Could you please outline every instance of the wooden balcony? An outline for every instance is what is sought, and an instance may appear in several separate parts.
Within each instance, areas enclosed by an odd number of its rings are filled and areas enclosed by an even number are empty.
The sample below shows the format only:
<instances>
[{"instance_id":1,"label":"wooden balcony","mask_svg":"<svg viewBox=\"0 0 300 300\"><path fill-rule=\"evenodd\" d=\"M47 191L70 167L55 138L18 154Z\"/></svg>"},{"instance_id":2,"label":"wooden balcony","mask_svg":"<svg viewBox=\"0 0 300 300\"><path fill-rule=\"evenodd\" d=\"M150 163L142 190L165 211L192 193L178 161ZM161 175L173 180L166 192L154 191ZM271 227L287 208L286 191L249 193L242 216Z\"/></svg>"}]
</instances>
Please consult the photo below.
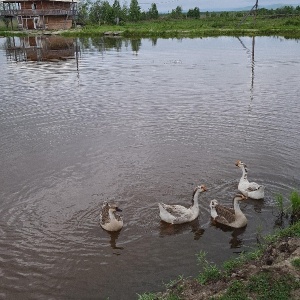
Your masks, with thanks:
<instances>
[{"instance_id":1,"label":"wooden balcony","mask_svg":"<svg viewBox=\"0 0 300 300\"><path fill-rule=\"evenodd\" d=\"M65 10L57 9L47 9L49 10L41 9L34 9L36 10L28 9L24 9L22 10L0 10L0 16L10 17L25 16L27 17L32 16L32 17L39 16L72 16L76 15L77 11L74 9Z\"/></svg>"}]
</instances>

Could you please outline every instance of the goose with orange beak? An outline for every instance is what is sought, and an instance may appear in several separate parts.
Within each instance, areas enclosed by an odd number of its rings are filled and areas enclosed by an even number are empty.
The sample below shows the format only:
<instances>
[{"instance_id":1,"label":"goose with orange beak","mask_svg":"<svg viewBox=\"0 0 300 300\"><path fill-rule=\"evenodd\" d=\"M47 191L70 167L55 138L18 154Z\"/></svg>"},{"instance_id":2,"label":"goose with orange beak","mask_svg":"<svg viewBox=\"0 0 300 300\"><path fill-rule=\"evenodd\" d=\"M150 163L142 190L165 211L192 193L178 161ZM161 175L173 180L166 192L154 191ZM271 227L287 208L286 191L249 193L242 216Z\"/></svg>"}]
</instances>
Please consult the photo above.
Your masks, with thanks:
<instances>
[{"instance_id":1,"label":"goose with orange beak","mask_svg":"<svg viewBox=\"0 0 300 300\"><path fill-rule=\"evenodd\" d=\"M180 224L190 222L194 220L198 217L199 213L199 205L198 198L200 194L201 193L206 191L207 189L205 185L200 185L195 188L193 195L193 199L192 204L191 206L187 208L181 205L170 205L162 203L159 203L160 217L162 221L172 224Z\"/></svg>"},{"instance_id":2,"label":"goose with orange beak","mask_svg":"<svg viewBox=\"0 0 300 300\"><path fill-rule=\"evenodd\" d=\"M248 170L246 164L245 164L240 160L239 160L234 164L241 169L242 169L242 175L239 182L238 186L238 190L244 195L247 197L254 199L263 199L264 197L264 192L265 186L257 184L256 182L249 182L247 176Z\"/></svg>"},{"instance_id":3,"label":"goose with orange beak","mask_svg":"<svg viewBox=\"0 0 300 300\"><path fill-rule=\"evenodd\" d=\"M226 225L230 227L237 228L241 228L247 225L247 219L243 212L241 210L239 204L239 202L244 200L247 199L244 195L240 194L236 194L234 198L233 199L233 208L227 206L221 205L215 199L210 202L211 216L214 221L221 224Z\"/></svg>"}]
</instances>

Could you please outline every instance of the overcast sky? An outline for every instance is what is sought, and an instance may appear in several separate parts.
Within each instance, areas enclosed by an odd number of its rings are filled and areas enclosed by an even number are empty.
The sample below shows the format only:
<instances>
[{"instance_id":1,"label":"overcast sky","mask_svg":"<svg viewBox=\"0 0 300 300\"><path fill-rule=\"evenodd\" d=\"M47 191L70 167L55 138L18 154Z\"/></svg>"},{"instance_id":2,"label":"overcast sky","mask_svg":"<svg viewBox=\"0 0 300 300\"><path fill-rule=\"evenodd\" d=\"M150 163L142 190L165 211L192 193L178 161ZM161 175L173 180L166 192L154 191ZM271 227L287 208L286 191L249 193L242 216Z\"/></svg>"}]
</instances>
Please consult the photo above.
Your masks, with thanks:
<instances>
[{"instance_id":1,"label":"overcast sky","mask_svg":"<svg viewBox=\"0 0 300 300\"><path fill-rule=\"evenodd\" d=\"M221 9L222 10L228 10L238 8L242 8L250 6L252 7L256 2L256 0L152 0L137 0L143 11L148 11L152 3L156 3L159 12L165 12L170 11L180 5L184 11L195 7L199 7L200 11L215 10ZM300 5L300 0L258 0L259 6L277 4L282 4L282 6L287 5ZM127 6L130 4L130 0L126 0ZM126 1L119 0L120 4L121 3Z\"/></svg>"}]
</instances>

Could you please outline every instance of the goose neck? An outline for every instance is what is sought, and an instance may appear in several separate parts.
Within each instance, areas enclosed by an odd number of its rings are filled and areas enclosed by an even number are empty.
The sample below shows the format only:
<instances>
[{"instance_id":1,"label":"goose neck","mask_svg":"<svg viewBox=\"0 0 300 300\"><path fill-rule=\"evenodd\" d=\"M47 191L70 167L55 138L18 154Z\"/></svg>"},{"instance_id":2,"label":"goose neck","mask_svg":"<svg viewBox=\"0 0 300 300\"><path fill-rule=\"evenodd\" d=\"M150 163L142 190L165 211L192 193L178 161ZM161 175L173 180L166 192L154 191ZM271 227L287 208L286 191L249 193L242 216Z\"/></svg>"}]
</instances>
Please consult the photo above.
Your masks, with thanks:
<instances>
[{"instance_id":1,"label":"goose neck","mask_svg":"<svg viewBox=\"0 0 300 300\"><path fill-rule=\"evenodd\" d=\"M240 211L241 211L239 204L239 200L235 198L233 201L233 204L235 212Z\"/></svg>"},{"instance_id":2,"label":"goose neck","mask_svg":"<svg viewBox=\"0 0 300 300\"><path fill-rule=\"evenodd\" d=\"M199 205L198 200L200 192L199 188L195 193L193 199L193 203L192 207L196 207L196 209Z\"/></svg>"},{"instance_id":3,"label":"goose neck","mask_svg":"<svg viewBox=\"0 0 300 300\"><path fill-rule=\"evenodd\" d=\"M242 177L243 179L247 179L247 170L245 166L243 166L242 169Z\"/></svg>"},{"instance_id":4,"label":"goose neck","mask_svg":"<svg viewBox=\"0 0 300 300\"><path fill-rule=\"evenodd\" d=\"M109 215L110 219L115 219L115 216L113 211L111 210L109 210Z\"/></svg>"}]
</instances>

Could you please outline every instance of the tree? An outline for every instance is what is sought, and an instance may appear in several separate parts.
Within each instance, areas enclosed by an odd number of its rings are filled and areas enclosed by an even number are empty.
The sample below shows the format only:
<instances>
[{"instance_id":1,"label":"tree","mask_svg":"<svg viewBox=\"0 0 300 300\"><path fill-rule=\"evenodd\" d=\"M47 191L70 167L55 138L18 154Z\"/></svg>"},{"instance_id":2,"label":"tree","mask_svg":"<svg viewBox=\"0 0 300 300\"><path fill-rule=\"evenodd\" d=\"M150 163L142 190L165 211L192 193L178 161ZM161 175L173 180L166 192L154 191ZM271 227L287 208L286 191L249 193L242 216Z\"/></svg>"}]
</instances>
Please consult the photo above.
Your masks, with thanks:
<instances>
[{"instance_id":1,"label":"tree","mask_svg":"<svg viewBox=\"0 0 300 300\"><path fill-rule=\"evenodd\" d=\"M91 5L91 1L89 0L82 0L84 1L80 1L77 8L77 24L85 25L88 24L89 20L89 16Z\"/></svg>"},{"instance_id":2,"label":"tree","mask_svg":"<svg viewBox=\"0 0 300 300\"><path fill-rule=\"evenodd\" d=\"M137 0L131 0L129 10L129 20L135 22L139 21L141 16L141 9L139 5Z\"/></svg>"},{"instance_id":3,"label":"tree","mask_svg":"<svg viewBox=\"0 0 300 300\"><path fill-rule=\"evenodd\" d=\"M114 22L114 17L113 10L108 1L105 1L97 0L92 6L90 10L90 21L93 23L100 24L98 25L105 23L113 24Z\"/></svg>"},{"instance_id":4,"label":"tree","mask_svg":"<svg viewBox=\"0 0 300 300\"><path fill-rule=\"evenodd\" d=\"M156 4L154 3L152 3L150 8L148 12L148 15L150 19L158 19L159 14L157 8Z\"/></svg>"},{"instance_id":5,"label":"tree","mask_svg":"<svg viewBox=\"0 0 300 300\"><path fill-rule=\"evenodd\" d=\"M176 9L174 9L172 10L170 16L172 17L170 18L179 19L183 18L182 8L181 6L177 6Z\"/></svg>"},{"instance_id":6,"label":"tree","mask_svg":"<svg viewBox=\"0 0 300 300\"><path fill-rule=\"evenodd\" d=\"M122 11L121 6L118 0L115 0L112 7L115 20L116 23L119 24L119 21L122 15Z\"/></svg>"},{"instance_id":7,"label":"tree","mask_svg":"<svg viewBox=\"0 0 300 300\"><path fill-rule=\"evenodd\" d=\"M197 19L201 18L200 17L200 9L197 7L193 8L195 9L190 9L187 14L187 17Z\"/></svg>"}]
</instances>

